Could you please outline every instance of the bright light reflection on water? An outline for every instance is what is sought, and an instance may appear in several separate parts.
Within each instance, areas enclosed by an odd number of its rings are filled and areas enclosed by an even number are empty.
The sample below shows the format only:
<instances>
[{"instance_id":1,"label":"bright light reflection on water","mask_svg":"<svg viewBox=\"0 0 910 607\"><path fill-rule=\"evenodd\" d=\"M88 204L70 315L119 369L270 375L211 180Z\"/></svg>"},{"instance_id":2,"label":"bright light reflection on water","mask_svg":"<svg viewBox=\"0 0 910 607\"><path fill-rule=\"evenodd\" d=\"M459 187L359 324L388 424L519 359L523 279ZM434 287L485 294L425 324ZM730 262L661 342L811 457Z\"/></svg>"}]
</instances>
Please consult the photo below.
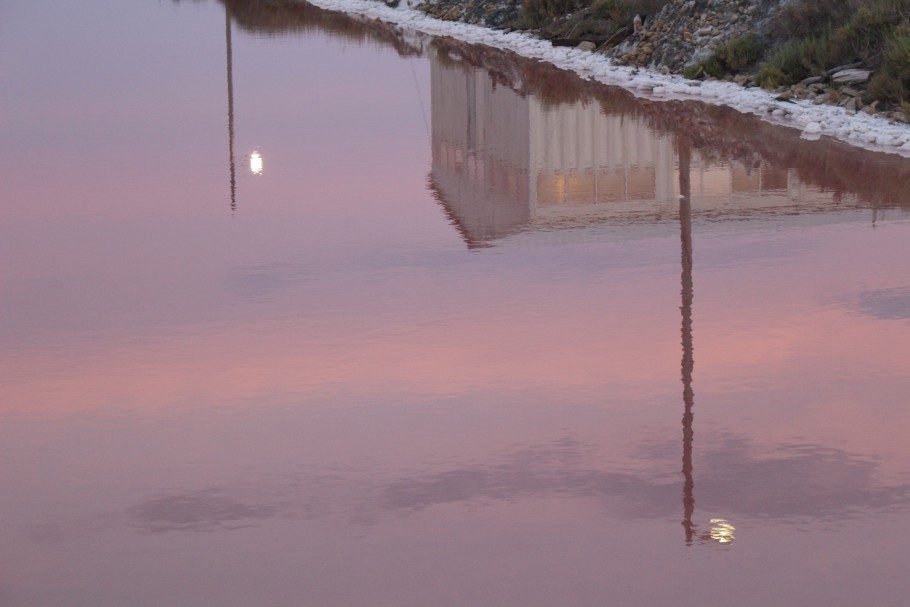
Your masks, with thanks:
<instances>
[{"instance_id":1,"label":"bright light reflection on water","mask_svg":"<svg viewBox=\"0 0 910 607\"><path fill-rule=\"evenodd\" d=\"M735 527L725 519L721 518L712 518L709 522L711 526L710 531L710 535L711 539L721 544L728 544L733 542L735 538Z\"/></svg>"},{"instance_id":2,"label":"bright light reflection on water","mask_svg":"<svg viewBox=\"0 0 910 607\"><path fill-rule=\"evenodd\" d=\"M263 168L263 159L259 151L255 151L251 153L249 161L251 174L258 175L262 174Z\"/></svg>"}]
</instances>

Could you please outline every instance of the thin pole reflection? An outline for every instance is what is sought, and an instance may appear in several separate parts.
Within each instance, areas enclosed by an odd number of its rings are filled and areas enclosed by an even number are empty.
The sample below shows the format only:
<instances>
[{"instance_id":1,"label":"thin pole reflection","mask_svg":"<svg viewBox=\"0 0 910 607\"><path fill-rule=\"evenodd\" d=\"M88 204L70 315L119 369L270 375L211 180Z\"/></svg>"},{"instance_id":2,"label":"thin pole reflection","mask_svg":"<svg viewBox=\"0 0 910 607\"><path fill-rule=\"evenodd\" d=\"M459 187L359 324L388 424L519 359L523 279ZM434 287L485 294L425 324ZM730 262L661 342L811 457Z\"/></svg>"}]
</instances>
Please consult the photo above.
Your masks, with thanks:
<instances>
[{"instance_id":1,"label":"thin pole reflection","mask_svg":"<svg viewBox=\"0 0 910 607\"><path fill-rule=\"evenodd\" d=\"M230 16L227 7L225 8L226 63L227 67L228 118L229 153L230 195L230 206L232 214L236 211L236 186L235 169L234 146L234 102L232 68L232 36Z\"/></svg>"},{"instance_id":2,"label":"thin pole reflection","mask_svg":"<svg viewBox=\"0 0 910 607\"><path fill-rule=\"evenodd\" d=\"M693 461L692 462L694 436L693 425L694 415L693 411L694 397L692 386L694 363L692 325L692 311L694 292L692 272L693 264L691 214L691 180L690 176L691 146L685 138L680 138L677 143L679 162L679 184L680 188L679 211L681 242L681 308L682 322L681 329L682 351L681 371L683 387L684 414L682 420L683 434L682 472L684 477L683 494L683 524L686 545L691 545L696 535L696 528L692 521L695 507Z\"/></svg>"}]
</instances>

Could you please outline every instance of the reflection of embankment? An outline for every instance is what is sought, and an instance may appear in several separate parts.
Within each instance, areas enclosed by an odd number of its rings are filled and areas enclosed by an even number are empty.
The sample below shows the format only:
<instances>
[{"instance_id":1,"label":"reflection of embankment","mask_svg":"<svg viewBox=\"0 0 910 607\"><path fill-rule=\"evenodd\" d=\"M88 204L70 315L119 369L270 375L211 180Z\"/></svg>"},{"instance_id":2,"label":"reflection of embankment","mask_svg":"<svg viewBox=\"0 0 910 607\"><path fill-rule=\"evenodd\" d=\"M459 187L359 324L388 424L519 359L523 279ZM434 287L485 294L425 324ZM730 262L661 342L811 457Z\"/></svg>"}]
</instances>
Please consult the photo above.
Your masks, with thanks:
<instances>
[{"instance_id":1,"label":"reflection of embankment","mask_svg":"<svg viewBox=\"0 0 910 607\"><path fill-rule=\"evenodd\" d=\"M910 163L896 156L866 152L828 141L805 141L796 131L772 125L730 109L688 101L654 101L636 97L627 91L592 83L550 65L491 48L465 44L448 38L432 41L434 166L429 182L444 209L471 246L526 228L587 225L603 221L651 222L676 218L677 166L673 143L684 135L692 144L693 219L820 213L857 209L909 209ZM313 31L328 32L353 40L392 46L405 57L425 53L428 39L392 25L320 9L306 3L288 0L221 0L241 30L267 35Z\"/></svg>"},{"instance_id":2,"label":"reflection of embankment","mask_svg":"<svg viewBox=\"0 0 910 607\"><path fill-rule=\"evenodd\" d=\"M392 46L403 56L420 56L423 51L416 35L409 35L397 27L374 20L363 18L357 18L341 13L323 10L305 2L297 0L219 0L227 9L231 17L241 30L257 34L272 35L312 32L326 32L363 43L370 42Z\"/></svg>"},{"instance_id":3,"label":"reflection of embankment","mask_svg":"<svg viewBox=\"0 0 910 607\"><path fill-rule=\"evenodd\" d=\"M846 197L855 197L863 208L895 208L910 209L910 162L896 156L859 150L831 141L810 141L802 139L796 130L776 126L728 108L689 101L657 101L636 97L628 91L586 81L572 73L500 50L461 43L450 39L434 41L440 61L451 64L450 57L458 57L458 64L478 67L488 72L493 83L510 87L521 96L534 96L543 106L595 103L608 115L621 115L639 120L657 134L673 137L686 136L702 159L717 162L739 161L744 167L766 164L777 174L793 171L800 182L830 194L832 203L837 203Z\"/></svg>"}]
</instances>

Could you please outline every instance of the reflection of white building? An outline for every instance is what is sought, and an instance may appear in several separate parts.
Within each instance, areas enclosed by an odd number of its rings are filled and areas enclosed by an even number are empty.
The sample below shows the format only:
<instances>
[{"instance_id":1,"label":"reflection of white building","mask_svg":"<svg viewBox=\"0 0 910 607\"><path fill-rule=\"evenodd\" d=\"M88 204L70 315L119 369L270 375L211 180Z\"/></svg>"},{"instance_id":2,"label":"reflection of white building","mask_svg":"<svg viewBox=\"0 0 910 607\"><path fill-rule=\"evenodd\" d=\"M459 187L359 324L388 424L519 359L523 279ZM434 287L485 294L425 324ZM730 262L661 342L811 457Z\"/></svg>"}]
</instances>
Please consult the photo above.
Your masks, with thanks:
<instances>
[{"instance_id":1,"label":"reflection of white building","mask_svg":"<svg viewBox=\"0 0 910 607\"><path fill-rule=\"evenodd\" d=\"M677 217L679 186L678 164L672 138L650 129L641 118L605 114L597 103L548 104L533 96L522 96L504 84L496 84L486 71L438 55L441 51L431 49L433 181L439 196L470 242L481 242L513 232L526 226L575 225L607 221L652 221ZM764 165L749 168L737 163L711 165L694 153L691 162L692 209L695 217L751 216L810 210L822 203L830 209L832 197L802 186L791 172Z\"/></svg>"}]
</instances>

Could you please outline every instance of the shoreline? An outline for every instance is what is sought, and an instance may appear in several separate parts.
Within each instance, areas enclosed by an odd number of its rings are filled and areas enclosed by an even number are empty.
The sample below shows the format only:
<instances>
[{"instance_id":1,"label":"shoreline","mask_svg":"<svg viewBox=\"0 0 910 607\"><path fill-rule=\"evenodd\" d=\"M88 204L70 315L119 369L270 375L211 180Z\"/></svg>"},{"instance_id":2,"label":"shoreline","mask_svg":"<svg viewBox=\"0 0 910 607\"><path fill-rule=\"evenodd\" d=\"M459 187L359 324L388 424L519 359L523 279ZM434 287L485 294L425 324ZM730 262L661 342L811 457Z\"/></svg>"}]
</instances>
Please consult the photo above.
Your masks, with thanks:
<instances>
[{"instance_id":1,"label":"shoreline","mask_svg":"<svg viewBox=\"0 0 910 607\"><path fill-rule=\"evenodd\" d=\"M605 55L575 48L554 46L548 41L520 32L507 32L483 26L437 19L411 8L391 8L377 0L299 0L320 8L371 18L433 36L451 37L466 43L483 45L515 53L526 58L540 60L594 82L623 88L638 96L654 100L688 100L729 107L742 113L754 115L766 122L801 131L802 137L811 140L828 137L852 146L874 151L895 154L910 158L910 125L893 122L863 113L852 113L844 108L802 100L783 101L776 99L777 94L760 88L747 88L733 82L688 80L684 76L618 65Z\"/></svg>"}]
</instances>

